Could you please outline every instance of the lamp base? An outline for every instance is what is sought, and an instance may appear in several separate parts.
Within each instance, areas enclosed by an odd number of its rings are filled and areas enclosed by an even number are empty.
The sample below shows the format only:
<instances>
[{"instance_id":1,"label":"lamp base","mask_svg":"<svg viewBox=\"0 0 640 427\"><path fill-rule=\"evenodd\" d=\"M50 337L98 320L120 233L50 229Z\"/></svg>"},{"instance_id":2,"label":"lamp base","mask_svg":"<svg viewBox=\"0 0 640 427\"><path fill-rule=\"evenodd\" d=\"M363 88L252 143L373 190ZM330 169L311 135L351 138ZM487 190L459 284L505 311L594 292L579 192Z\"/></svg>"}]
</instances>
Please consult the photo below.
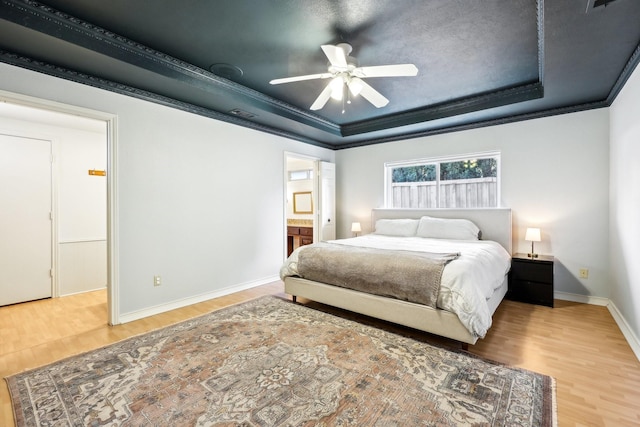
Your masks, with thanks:
<instances>
[{"instance_id":1,"label":"lamp base","mask_svg":"<svg viewBox=\"0 0 640 427\"><path fill-rule=\"evenodd\" d=\"M534 251L534 241L532 241L531 244L531 252L527 254L530 258L534 259L538 257L538 253L537 255Z\"/></svg>"}]
</instances>

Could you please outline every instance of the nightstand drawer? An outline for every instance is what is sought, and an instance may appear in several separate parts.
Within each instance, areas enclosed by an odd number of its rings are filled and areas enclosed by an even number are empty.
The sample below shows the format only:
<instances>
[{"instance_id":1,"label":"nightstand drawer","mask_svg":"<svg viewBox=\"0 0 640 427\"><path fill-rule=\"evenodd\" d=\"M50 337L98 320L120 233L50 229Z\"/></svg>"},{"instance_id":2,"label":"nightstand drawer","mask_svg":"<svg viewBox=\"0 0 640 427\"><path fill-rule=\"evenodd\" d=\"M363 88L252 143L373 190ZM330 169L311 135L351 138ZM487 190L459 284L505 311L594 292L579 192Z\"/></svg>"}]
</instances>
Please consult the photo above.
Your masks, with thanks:
<instances>
[{"instance_id":1,"label":"nightstand drawer","mask_svg":"<svg viewBox=\"0 0 640 427\"><path fill-rule=\"evenodd\" d=\"M299 230L299 234L303 236L313 236L313 228L309 227L301 227Z\"/></svg>"},{"instance_id":2,"label":"nightstand drawer","mask_svg":"<svg viewBox=\"0 0 640 427\"><path fill-rule=\"evenodd\" d=\"M512 265L512 277L514 280L546 283L553 283L553 263L545 263L533 261L527 262L520 261Z\"/></svg>"},{"instance_id":3,"label":"nightstand drawer","mask_svg":"<svg viewBox=\"0 0 640 427\"><path fill-rule=\"evenodd\" d=\"M554 294L553 286L552 284L529 281L513 281L510 285L510 293L511 299L553 307L554 300L553 292Z\"/></svg>"},{"instance_id":4,"label":"nightstand drawer","mask_svg":"<svg viewBox=\"0 0 640 427\"><path fill-rule=\"evenodd\" d=\"M532 260L527 254L518 253L512 256L511 269L509 275L509 288L506 298L524 302L543 305L553 307L554 303L554 259L552 256L542 255Z\"/></svg>"}]
</instances>

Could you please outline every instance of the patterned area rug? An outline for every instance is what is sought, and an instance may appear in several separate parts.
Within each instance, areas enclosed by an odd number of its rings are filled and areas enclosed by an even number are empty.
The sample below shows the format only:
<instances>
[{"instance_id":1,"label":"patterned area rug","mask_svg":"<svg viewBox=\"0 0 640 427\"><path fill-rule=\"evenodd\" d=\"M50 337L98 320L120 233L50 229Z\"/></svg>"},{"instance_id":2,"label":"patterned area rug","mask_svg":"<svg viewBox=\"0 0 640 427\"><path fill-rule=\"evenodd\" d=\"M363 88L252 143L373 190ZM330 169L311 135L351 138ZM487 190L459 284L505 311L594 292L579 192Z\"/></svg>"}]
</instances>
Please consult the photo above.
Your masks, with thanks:
<instances>
[{"instance_id":1,"label":"patterned area rug","mask_svg":"<svg viewBox=\"0 0 640 427\"><path fill-rule=\"evenodd\" d=\"M18 426L58 425L109 426L126 425L187 426L401 426L424 425L455 426L555 426L553 379L536 373L507 367L459 352L453 352L406 337L270 296L216 311L210 314L7 378Z\"/></svg>"}]
</instances>

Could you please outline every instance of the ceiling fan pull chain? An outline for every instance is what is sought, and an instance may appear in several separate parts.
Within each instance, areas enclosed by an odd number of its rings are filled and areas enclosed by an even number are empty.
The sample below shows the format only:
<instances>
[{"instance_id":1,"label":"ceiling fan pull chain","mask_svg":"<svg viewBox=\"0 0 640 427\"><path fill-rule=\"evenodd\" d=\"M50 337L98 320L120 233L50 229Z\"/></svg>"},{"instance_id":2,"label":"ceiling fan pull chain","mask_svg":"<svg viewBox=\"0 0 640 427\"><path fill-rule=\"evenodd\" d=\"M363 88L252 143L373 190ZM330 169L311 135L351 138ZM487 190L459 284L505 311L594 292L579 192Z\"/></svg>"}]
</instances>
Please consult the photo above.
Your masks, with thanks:
<instances>
[{"instance_id":1,"label":"ceiling fan pull chain","mask_svg":"<svg viewBox=\"0 0 640 427\"><path fill-rule=\"evenodd\" d=\"M343 91L342 104L343 102L342 110L342 114L344 114L346 110L345 101L346 98L346 104L351 104L350 93L350 92L347 87L346 83L344 84L343 85Z\"/></svg>"}]
</instances>

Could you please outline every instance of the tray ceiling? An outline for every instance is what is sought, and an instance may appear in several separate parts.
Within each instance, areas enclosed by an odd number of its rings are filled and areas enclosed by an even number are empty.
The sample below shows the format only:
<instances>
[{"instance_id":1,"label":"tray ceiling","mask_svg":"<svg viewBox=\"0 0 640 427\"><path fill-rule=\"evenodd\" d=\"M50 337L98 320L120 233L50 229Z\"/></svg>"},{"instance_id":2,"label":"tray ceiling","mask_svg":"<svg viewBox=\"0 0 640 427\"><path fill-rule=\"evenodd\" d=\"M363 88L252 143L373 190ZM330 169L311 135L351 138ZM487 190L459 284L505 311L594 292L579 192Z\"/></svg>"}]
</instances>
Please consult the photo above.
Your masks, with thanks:
<instances>
[{"instance_id":1,"label":"tray ceiling","mask_svg":"<svg viewBox=\"0 0 640 427\"><path fill-rule=\"evenodd\" d=\"M41 1L0 0L0 60L11 64L324 147L338 149L608 106L640 60L640 1L634 0L595 1L591 0L482 0L403 0L336 1L328 0L279 1L219 0L214 2L128 1L45 0ZM390 100L388 105L378 109L361 97L354 97L349 105L331 99L322 110L308 109L329 81L311 80L270 86L271 79L326 72L327 60L320 45L350 43L360 67L413 62L419 70L416 77L369 78L365 81Z\"/></svg>"}]
</instances>

